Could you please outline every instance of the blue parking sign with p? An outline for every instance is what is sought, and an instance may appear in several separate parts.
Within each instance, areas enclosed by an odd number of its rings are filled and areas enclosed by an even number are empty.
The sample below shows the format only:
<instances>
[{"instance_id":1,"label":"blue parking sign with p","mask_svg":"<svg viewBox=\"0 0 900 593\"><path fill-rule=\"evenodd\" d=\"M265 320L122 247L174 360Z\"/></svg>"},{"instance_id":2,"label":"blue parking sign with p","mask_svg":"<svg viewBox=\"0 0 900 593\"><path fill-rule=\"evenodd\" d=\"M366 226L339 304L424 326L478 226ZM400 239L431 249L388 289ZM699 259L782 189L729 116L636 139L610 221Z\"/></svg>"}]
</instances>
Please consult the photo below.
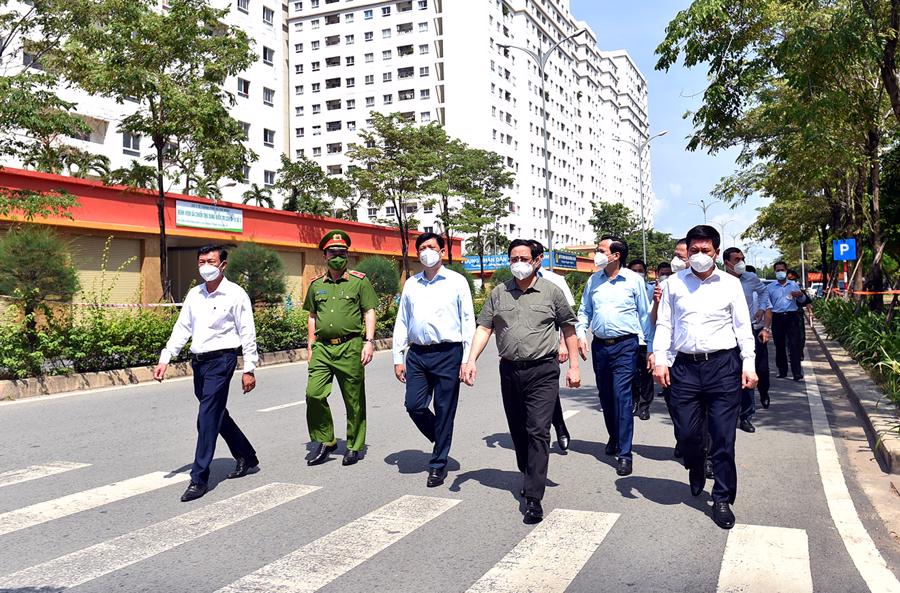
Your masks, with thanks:
<instances>
[{"instance_id":1,"label":"blue parking sign with p","mask_svg":"<svg viewBox=\"0 0 900 593\"><path fill-rule=\"evenodd\" d=\"M857 259L856 250L856 243L855 239L852 238L848 239L843 239L833 240L833 252L835 261L844 261Z\"/></svg>"}]
</instances>

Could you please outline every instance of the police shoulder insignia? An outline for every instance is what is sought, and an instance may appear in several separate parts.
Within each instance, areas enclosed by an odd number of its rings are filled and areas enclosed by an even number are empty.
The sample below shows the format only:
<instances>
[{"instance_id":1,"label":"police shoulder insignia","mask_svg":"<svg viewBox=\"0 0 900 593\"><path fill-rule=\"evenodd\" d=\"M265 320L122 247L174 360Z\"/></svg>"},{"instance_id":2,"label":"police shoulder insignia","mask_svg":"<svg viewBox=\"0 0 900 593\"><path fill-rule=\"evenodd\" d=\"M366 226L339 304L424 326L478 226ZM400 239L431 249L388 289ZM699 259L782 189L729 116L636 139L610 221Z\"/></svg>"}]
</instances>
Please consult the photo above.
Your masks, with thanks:
<instances>
[{"instance_id":1,"label":"police shoulder insignia","mask_svg":"<svg viewBox=\"0 0 900 593\"><path fill-rule=\"evenodd\" d=\"M366 277L366 274L355 270L351 270L350 269L349 274L361 279Z\"/></svg>"},{"instance_id":2,"label":"police shoulder insignia","mask_svg":"<svg viewBox=\"0 0 900 593\"><path fill-rule=\"evenodd\" d=\"M319 275L314 277L311 282L315 282L317 280L324 278L327 274L328 273L323 273Z\"/></svg>"}]
</instances>

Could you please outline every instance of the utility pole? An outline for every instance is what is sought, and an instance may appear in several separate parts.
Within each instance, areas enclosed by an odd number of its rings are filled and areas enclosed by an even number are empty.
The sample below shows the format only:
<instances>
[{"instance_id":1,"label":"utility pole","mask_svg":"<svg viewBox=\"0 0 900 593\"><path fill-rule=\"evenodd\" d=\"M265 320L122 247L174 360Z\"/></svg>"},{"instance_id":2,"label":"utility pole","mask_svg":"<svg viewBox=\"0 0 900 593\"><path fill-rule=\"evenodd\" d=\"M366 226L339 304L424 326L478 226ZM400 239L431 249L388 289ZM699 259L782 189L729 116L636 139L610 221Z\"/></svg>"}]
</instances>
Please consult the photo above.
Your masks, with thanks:
<instances>
[{"instance_id":1,"label":"utility pole","mask_svg":"<svg viewBox=\"0 0 900 593\"><path fill-rule=\"evenodd\" d=\"M614 137L615 141L626 143L634 147L637 152L638 159L639 181L640 211L641 233L642 233L643 261L647 262L647 252L644 198L644 182L643 159L643 154L645 150L649 145L651 141L668 133L668 130L663 130L638 144L626 139L619 137Z\"/></svg>"},{"instance_id":2,"label":"utility pole","mask_svg":"<svg viewBox=\"0 0 900 593\"><path fill-rule=\"evenodd\" d=\"M704 217L704 224L708 224L707 215L708 210L715 204L722 201L717 199L708 203L704 200L700 199L699 203L687 202L691 205L699 206L703 211Z\"/></svg>"}]
</instances>

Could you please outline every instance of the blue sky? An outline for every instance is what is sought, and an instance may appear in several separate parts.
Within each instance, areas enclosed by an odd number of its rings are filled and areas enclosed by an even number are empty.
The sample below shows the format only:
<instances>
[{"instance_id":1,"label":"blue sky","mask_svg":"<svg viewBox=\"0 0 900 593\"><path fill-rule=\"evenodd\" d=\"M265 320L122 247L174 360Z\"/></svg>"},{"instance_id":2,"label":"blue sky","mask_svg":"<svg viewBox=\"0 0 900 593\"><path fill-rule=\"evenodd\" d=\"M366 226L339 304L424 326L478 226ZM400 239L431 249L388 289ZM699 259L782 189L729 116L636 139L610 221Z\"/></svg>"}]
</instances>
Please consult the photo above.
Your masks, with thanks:
<instances>
[{"instance_id":1,"label":"blue sky","mask_svg":"<svg viewBox=\"0 0 900 593\"><path fill-rule=\"evenodd\" d=\"M702 151L690 152L685 149L692 127L690 119L682 119L685 112L694 110L700 105L706 84L706 70L704 66L692 69L683 68L680 64L665 72L655 71L656 58L654 50L664 37L667 24L678 11L690 5L690 0L642 0L627 2L619 0L571 0L571 10L575 17L588 23L597 35L599 47L604 50L624 49L628 51L648 81L651 134L668 129L668 135L653 140L651 152L653 186L656 196L655 213L656 229L681 237L691 226L703 222L702 210L688 202L710 201L709 192L718 181L735 170L735 152L710 155ZM742 233L756 218L756 208L762 204L762 200L754 199L734 210L722 204L716 204L708 210L709 219L721 230L721 222L727 222L723 239L724 247L734 244L731 235ZM737 245L745 251L750 248L749 260L767 260L775 255L772 250L760 245L753 246L738 238Z\"/></svg>"}]
</instances>

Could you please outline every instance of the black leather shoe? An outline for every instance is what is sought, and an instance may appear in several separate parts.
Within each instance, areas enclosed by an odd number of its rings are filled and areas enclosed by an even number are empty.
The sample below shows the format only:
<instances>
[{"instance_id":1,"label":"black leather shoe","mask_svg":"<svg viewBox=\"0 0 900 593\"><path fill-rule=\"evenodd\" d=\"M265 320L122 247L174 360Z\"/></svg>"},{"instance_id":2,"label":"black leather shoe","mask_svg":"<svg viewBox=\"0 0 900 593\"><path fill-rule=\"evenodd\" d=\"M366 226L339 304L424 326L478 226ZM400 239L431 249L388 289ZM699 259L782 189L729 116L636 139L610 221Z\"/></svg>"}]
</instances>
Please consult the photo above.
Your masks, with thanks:
<instances>
[{"instance_id":1,"label":"black leather shoe","mask_svg":"<svg viewBox=\"0 0 900 593\"><path fill-rule=\"evenodd\" d=\"M644 408L640 410L639 409L638 418L643 421L649 420L650 416L650 413L648 408Z\"/></svg>"},{"instance_id":2,"label":"black leather shoe","mask_svg":"<svg viewBox=\"0 0 900 593\"><path fill-rule=\"evenodd\" d=\"M342 466L347 466L355 464L359 461L359 452L354 450L347 450L344 455L342 461Z\"/></svg>"},{"instance_id":3,"label":"black leather shoe","mask_svg":"<svg viewBox=\"0 0 900 593\"><path fill-rule=\"evenodd\" d=\"M679 459L683 457L683 453L679 445L677 443L674 448L673 455L674 457Z\"/></svg>"},{"instance_id":4,"label":"black leather shoe","mask_svg":"<svg viewBox=\"0 0 900 593\"><path fill-rule=\"evenodd\" d=\"M632 416L638 416L639 412L639 408L637 404L634 404L632 410Z\"/></svg>"},{"instance_id":5,"label":"black leather shoe","mask_svg":"<svg viewBox=\"0 0 900 593\"><path fill-rule=\"evenodd\" d=\"M632 459L628 458L619 458L617 462L617 466L616 471L617 475L622 476L626 476L632 474Z\"/></svg>"},{"instance_id":6,"label":"black leather shoe","mask_svg":"<svg viewBox=\"0 0 900 593\"><path fill-rule=\"evenodd\" d=\"M713 518L715 523L722 529L731 529L735 523L735 517L727 502L716 502L713 506Z\"/></svg>"},{"instance_id":7,"label":"black leather shoe","mask_svg":"<svg viewBox=\"0 0 900 593\"><path fill-rule=\"evenodd\" d=\"M200 498L206 494L208 490L208 486L191 482L190 484L181 497L181 502L189 502Z\"/></svg>"},{"instance_id":8,"label":"black leather shoe","mask_svg":"<svg viewBox=\"0 0 900 593\"><path fill-rule=\"evenodd\" d=\"M426 486L430 488L437 487L444 483L447 472L445 468L430 468L428 474Z\"/></svg>"},{"instance_id":9,"label":"black leather shoe","mask_svg":"<svg viewBox=\"0 0 900 593\"><path fill-rule=\"evenodd\" d=\"M317 448L307 460L307 465L312 466L324 463L328 458L329 454L335 451L337 447L336 444L329 445L324 443L319 443Z\"/></svg>"},{"instance_id":10,"label":"black leather shoe","mask_svg":"<svg viewBox=\"0 0 900 593\"><path fill-rule=\"evenodd\" d=\"M570 441L570 435L566 432L560 433L557 436L557 440L560 450L564 452L568 450Z\"/></svg>"},{"instance_id":11,"label":"black leather shoe","mask_svg":"<svg viewBox=\"0 0 900 593\"><path fill-rule=\"evenodd\" d=\"M793 379L795 382L799 382L804 380L804 376L802 375L798 375L800 376L794 376Z\"/></svg>"},{"instance_id":12,"label":"black leather shoe","mask_svg":"<svg viewBox=\"0 0 900 593\"><path fill-rule=\"evenodd\" d=\"M258 459L255 458L251 459L237 458L235 469L227 475L227 479L233 479L243 477L251 473L254 473L258 471Z\"/></svg>"},{"instance_id":13,"label":"black leather shoe","mask_svg":"<svg viewBox=\"0 0 900 593\"><path fill-rule=\"evenodd\" d=\"M760 400L761 404L764 409L768 409L770 405L770 398L768 394L764 394L760 393Z\"/></svg>"},{"instance_id":14,"label":"black leather shoe","mask_svg":"<svg viewBox=\"0 0 900 593\"><path fill-rule=\"evenodd\" d=\"M780 373L776 375L776 378L781 379L783 379L787 377L787 375L785 372L784 374Z\"/></svg>"},{"instance_id":15,"label":"black leather shoe","mask_svg":"<svg viewBox=\"0 0 900 593\"><path fill-rule=\"evenodd\" d=\"M704 475L706 479L714 479L714 474L713 465L711 459L706 458L704 462L704 466L703 467L704 471Z\"/></svg>"},{"instance_id":16,"label":"black leather shoe","mask_svg":"<svg viewBox=\"0 0 900 593\"><path fill-rule=\"evenodd\" d=\"M526 506L523 521L527 524L535 524L541 522L543 518L543 509L541 503L538 499L529 497L526 501Z\"/></svg>"},{"instance_id":17,"label":"black leather shoe","mask_svg":"<svg viewBox=\"0 0 900 593\"><path fill-rule=\"evenodd\" d=\"M752 424L749 419L740 420L739 427L742 431L749 433L754 433L756 429Z\"/></svg>"},{"instance_id":18,"label":"black leather shoe","mask_svg":"<svg viewBox=\"0 0 900 593\"><path fill-rule=\"evenodd\" d=\"M689 469L689 478L690 488L692 496L698 496L702 493L705 486L706 479L702 468L698 467Z\"/></svg>"},{"instance_id":19,"label":"black leather shoe","mask_svg":"<svg viewBox=\"0 0 900 593\"><path fill-rule=\"evenodd\" d=\"M609 456L615 455L617 448L617 444L611 441L609 441L606 445L605 450L605 454Z\"/></svg>"}]
</instances>

